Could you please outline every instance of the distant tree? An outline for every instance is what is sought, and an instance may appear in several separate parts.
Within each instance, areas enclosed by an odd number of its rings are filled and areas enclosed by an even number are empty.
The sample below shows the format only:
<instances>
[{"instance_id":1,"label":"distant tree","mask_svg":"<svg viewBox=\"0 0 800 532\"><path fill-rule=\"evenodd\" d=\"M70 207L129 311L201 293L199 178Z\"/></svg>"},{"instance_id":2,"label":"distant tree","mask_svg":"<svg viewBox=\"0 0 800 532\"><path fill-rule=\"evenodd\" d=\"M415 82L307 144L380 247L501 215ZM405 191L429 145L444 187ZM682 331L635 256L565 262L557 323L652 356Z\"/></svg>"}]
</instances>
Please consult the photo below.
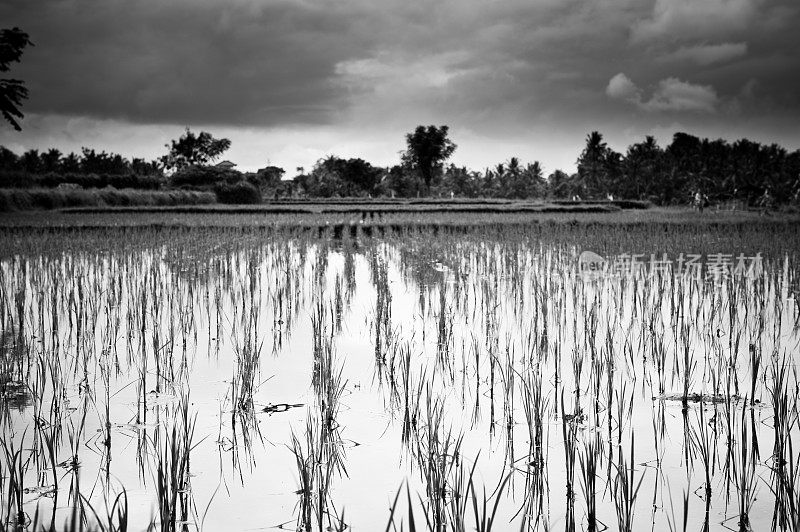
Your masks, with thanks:
<instances>
[{"instance_id":1,"label":"distant tree","mask_svg":"<svg viewBox=\"0 0 800 532\"><path fill-rule=\"evenodd\" d=\"M41 172L43 168L41 157L38 150L32 149L23 153L19 160L19 164L22 170L31 174L36 174Z\"/></svg>"},{"instance_id":2,"label":"distant tree","mask_svg":"<svg viewBox=\"0 0 800 532\"><path fill-rule=\"evenodd\" d=\"M787 155L782 174L789 190L788 199L796 204L800 204L800 150L795 150Z\"/></svg>"},{"instance_id":3,"label":"distant tree","mask_svg":"<svg viewBox=\"0 0 800 532\"><path fill-rule=\"evenodd\" d=\"M505 165L501 163L494 168L489 168L485 169L481 182L480 191L481 195L488 197L497 197L500 193L503 181L503 175L505 172Z\"/></svg>"},{"instance_id":4,"label":"distant tree","mask_svg":"<svg viewBox=\"0 0 800 532\"><path fill-rule=\"evenodd\" d=\"M800 174L791 172L790 167L790 154L786 149L776 144L762 147L763 175L763 186L771 189L775 198L781 200L785 199L788 200L794 196L796 186L798 185L798 178Z\"/></svg>"},{"instance_id":5,"label":"distant tree","mask_svg":"<svg viewBox=\"0 0 800 532\"><path fill-rule=\"evenodd\" d=\"M169 181L172 186L189 188L204 189L224 183L231 184L237 183L244 180L244 175L240 172L232 169L220 168L213 166L190 165L183 167L175 172L171 175Z\"/></svg>"},{"instance_id":6,"label":"distant tree","mask_svg":"<svg viewBox=\"0 0 800 532\"><path fill-rule=\"evenodd\" d=\"M215 160L231 147L231 141L225 138L215 139L210 133L203 131L196 135L186 127L185 133L177 140L173 140L165 146L170 150L168 154L162 157L161 160L167 170L180 169L192 165L204 165Z\"/></svg>"},{"instance_id":7,"label":"distant tree","mask_svg":"<svg viewBox=\"0 0 800 532\"><path fill-rule=\"evenodd\" d=\"M382 176L382 169L373 167L370 163L359 158L353 158L339 162L338 167L342 180L346 183L347 190L344 195L354 195L373 194Z\"/></svg>"},{"instance_id":8,"label":"distant tree","mask_svg":"<svg viewBox=\"0 0 800 532\"><path fill-rule=\"evenodd\" d=\"M62 154L58 149L52 148L45 152L40 155L42 166L42 170L45 172L50 172L54 173L60 171L60 163Z\"/></svg>"},{"instance_id":9,"label":"distant tree","mask_svg":"<svg viewBox=\"0 0 800 532\"><path fill-rule=\"evenodd\" d=\"M594 131L586 137L586 145L577 161L578 174L585 193L590 196L604 195L612 189L619 175L620 155L610 149L604 141L602 136L598 131Z\"/></svg>"},{"instance_id":10,"label":"distant tree","mask_svg":"<svg viewBox=\"0 0 800 532\"><path fill-rule=\"evenodd\" d=\"M497 175L499 184L497 196L500 197L510 198L515 197L515 188L521 172L520 160L513 156L507 163L497 165Z\"/></svg>"},{"instance_id":11,"label":"distant tree","mask_svg":"<svg viewBox=\"0 0 800 532\"><path fill-rule=\"evenodd\" d=\"M81 169L84 173L105 174L118 175L131 173L130 163L125 158L118 154L108 153L104 151L98 153L95 149L82 148Z\"/></svg>"},{"instance_id":12,"label":"distant tree","mask_svg":"<svg viewBox=\"0 0 800 532\"><path fill-rule=\"evenodd\" d=\"M544 178L541 164L537 161L531 164L527 164L521 173L520 178L516 185L516 197L523 198L541 198L546 196L547 192L547 182Z\"/></svg>"},{"instance_id":13,"label":"distant tree","mask_svg":"<svg viewBox=\"0 0 800 532\"><path fill-rule=\"evenodd\" d=\"M572 176L561 170L556 170L547 177L548 185L549 195L555 198L569 198L578 193L577 175Z\"/></svg>"},{"instance_id":14,"label":"distant tree","mask_svg":"<svg viewBox=\"0 0 800 532\"><path fill-rule=\"evenodd\" d=\"M69 154L61 158L59 170L62 173L77 173L81 171L81 161L79 156L73 152L70 152Z\"/></svg>"},{"instance_id":15,"label":"distant tree","mask_svg":"<svg viewBox=\"0 0 800 532\"><path fill-rule=\"evenodd\" d=\"M225 204L257 204L262 202L262 194L258 187L248 181L242 180L237 181L224 181L217 183L214 189L218 202Z\"/></svg>"},{"instance_id":16,"label":"distant tree","mask_svg":"<svg viewBox=\"0 0 800 532\"><path fill-rule=\"evenodd\" d=\"M17 169L19 157L15 153L3 146L0 146L0 170L8 171Z\"/></svg>"},{"instance_id":17,"label":"distant tree","mask_svg":"<svg viewBox=\"0 0 800 532\"><path fill-rule=\"evenodd\" d=\"M428 191L434 179L442 174L442 166L453 153L457 147L448 137L449 127L444 125L439 127L432 125L426 127L421 125L416 128L414 132L406 135L407 148L402 157L404 165L418 172L422 179Z\"/></svg>"},{"instance_id":18,"label":"distant tree","mask_svg":"<svg viewBox=\"0 0 800 532\"><path fill-rule=\"evenodd\" d=\"M261 190L262 192L271 191L275 192L280 185L282 178L285 172L282 168L274 166L269 166L259 169L255 174L248 174L248 180Z\"/></svg>"},{"instance_id":19,"label":"distant tree","mask_svg":"<svg viewBox=\"0 0 800 532\"><path fill-rule=\"evenodd\" d=\"M320 197L330 197L346 195L342 169L344 160L332 155L318 161L317 162L310 173L301 175L303 178L301 183L302 187L309 196Z\"/></svg>"},{"instance_id":20,"label":"distant tree","mask_svg":"<svg viewBox=\"0 0 800 532\"><path fill-rule=\"evenodd\" d=\"M661 197L666 196L665 183L665 168L664 153L652 136L647 136L643 142L634 144L629 147L622 162L621 173L621 178L613 193L621 198L644 199L652 196Z\"/></svg>"},{"instance_id":21,"label":"distant tree","mask_svg":"<svg viewBox=\"0 0 800 532\"><path fill-rule=\"evenodd\" d=\"M380 184L379 189L381 193L390 196L394 195L398 197L414 197L422 192L423 184L417 172L410 170L406 165L395 165L383 173L383 178Z\"/></svg>"},{"instance_id":22,"label":"distant tree","mask_svg":"<svg viewBox=\"0 0 800 532\"><path fill-rule=\"evenodd\" d=\"M537 162L523 166L516 157L512 157L507 164L504 181L502 188L502 196L507 198L524 199L544 195L546 184L543 178L540 164Z\"/></svg>"},{"instance_id":23,"label":"distant tree","mask_svg":"<svg viewBox=\"0 0 800 532\"><path fill-rule=\"evenodd\" d=\"M737 186L727 187L736 180L732 171L732 152L731 147L727 141L721 139L715 140L703 139L700 145L700 163L699 176L702 190L710 197L718 200L730 198L730 194ZM757 152L761 145L754 143Z\"/></svg>"},{"instance_id":24,"label":"distant tree","mask_svg":"<svg viewBox=\"0 0 800 532\"><path fill-rule=\"evenodd\" d=\"M310 174L302 174L296 178L296 183L303 188L308 195L325 197L342 196L359 196L376 193L383 173L382 169L374 167L369 163L361 159L344 159L334 156L329 156L323 159L319 160Z\"/></svg>"},{"instance_id":25,"label":"distant tree","mask_svg":"<svg viewBox=\"0 0 800 532\"><path fill-rule=\"evenodd\" d=\"M484 195L490 197L497 197L521 199L546 196L547 182L544 180L540 163L536 162L523 166L517 157L511 157L507 163L500 163L493 169L487 170L484 182Z\"/></svg>"},{"instance_id":26,"label":"distant tree","mask_svg":"<svg viewBox=\"0 0 800 532\"><path fill-rule=\"evenodd\" d=\"M617 194L615 192L620 185L622 179L623 155L608 147L606 152L604 181L601 188L598 192L603 197L609 194Z\"/></svg>"},{"instance_id":27,"label":"distant tree","mask_svg":"<svg viewBox=\"0 0 800 532\"><path fill-rule=\"evenodd\" d=\"M132 172L137 175L162 175L162 163L158 160L151 160L149 162L142 158L133 158L130 162L130 167Z\"/></svg>"},{"instance_id":28,"label":"distant tree","mask_svg":"<svg viewBox=\"0 0 800 532\"><path fill-rule=\"evenodd\" d=\"M457 167L452 164L445 170L443 181L444 189L445 194L452 192L455 196L464 197L474 197L479 195L480 179L479 174L470 171L465 167Z\"/></svg>"},{"instance_id":29,"label":"distant tree","mask_svg":"<svg viewBox=\"0 0 800 532\"><path fill-rule=\"evenodd\" d=\"M15 79L0 79L0 112L16 131L22 131L18 119L25 117L20 109L23 100L28 98L28 91L23 81ZM29 45L33 45L29 38L28 34L18 28L0 30L0 72L9 72L11 63L19 62L24 49Z\"/></svg>"},{"instance_id":30,"label":"distant tree","mask_svg":"<svg viewBox=\"0 0 800 532\"><path fill-rule=\"evenodd\" d=\"M677 201L681 202L689 200L695 192L702 189L704 185L703 163L700 138L686 133L678 132L673 135L672 143L666 148L665 153L669 170L669 189L665 201Z\"/></svg>"}]
</instances>

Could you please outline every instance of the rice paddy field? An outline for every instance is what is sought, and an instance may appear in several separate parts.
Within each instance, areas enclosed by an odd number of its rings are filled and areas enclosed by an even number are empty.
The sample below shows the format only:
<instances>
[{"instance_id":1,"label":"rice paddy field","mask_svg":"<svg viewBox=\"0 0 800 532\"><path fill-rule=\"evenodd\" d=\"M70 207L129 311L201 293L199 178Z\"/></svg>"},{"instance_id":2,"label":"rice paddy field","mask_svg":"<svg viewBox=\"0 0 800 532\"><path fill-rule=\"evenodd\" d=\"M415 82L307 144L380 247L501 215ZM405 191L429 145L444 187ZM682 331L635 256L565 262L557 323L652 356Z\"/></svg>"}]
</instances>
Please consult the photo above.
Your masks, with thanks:
<instances>
[{"instance_id":1,"label":"rice paddy field","mask_svg":"<svg viewBox=\"0 0 800 532\"><path fill-rule=\"evenodd\" d=\"M569 213L392 213L366 216L353 213L59 213L0 217L0 523L4 530L406 530L457 531L800 530L800 437L797 363L800 356L800 223L790 216L654 211Z\"/></svg>"}]
</instances>

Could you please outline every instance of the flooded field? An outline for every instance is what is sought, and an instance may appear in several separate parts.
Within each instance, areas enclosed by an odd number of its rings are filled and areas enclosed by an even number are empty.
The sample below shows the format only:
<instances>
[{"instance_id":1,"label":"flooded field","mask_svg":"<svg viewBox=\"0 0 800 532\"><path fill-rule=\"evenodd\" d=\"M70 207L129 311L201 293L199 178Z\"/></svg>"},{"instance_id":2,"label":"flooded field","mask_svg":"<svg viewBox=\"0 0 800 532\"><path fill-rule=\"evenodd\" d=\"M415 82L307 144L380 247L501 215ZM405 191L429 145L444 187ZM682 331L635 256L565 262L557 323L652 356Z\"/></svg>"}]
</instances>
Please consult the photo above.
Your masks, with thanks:
<instances>
[{"instance_id":1,"label":"flooded field","mask_svg":"<svg viewBox=\"0 0 800 532\"><path fill-rule=\"evenodd\" d=\"M342 225L298 228L161 228L7 229L0 237L0 404L2 497L0 515L4 529L191 530L737 530L800 530L800 437L798 401L800 231L795 223L765 222L741 224L497 224L483 227Z\"/></svg>"}]
</instances>

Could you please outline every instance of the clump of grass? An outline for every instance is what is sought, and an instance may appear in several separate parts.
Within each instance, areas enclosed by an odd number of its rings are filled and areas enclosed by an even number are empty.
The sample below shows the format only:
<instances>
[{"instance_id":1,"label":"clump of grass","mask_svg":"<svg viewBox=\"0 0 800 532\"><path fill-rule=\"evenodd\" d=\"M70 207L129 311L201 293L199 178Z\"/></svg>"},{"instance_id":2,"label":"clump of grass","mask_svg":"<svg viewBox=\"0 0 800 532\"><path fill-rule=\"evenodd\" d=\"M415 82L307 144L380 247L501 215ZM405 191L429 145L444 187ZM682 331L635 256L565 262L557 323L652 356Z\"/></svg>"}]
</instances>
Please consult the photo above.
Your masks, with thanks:
<instances>
[{"instance_id":1,"label":"clump of grass","mask_svg":"<svg viewBox=\"0 0 800 532\"><path fill-rule=\"evenodd\" d=\"M415 503L412 498L409 486L406 483L406 499L407 511L405 520L399 517L398 506L402 485L398 490L389 511L386 531L397 530L397 525L402 531L406 525L409 531L424 530L431 532L465 532L470 529L479 532L491 532L497 529L497 511L512 474L504 476L493 490L491 495L487 495L485 485L479 494L475 479L476 460L467 477L462 467L457 468L447 521L437 521L431 511L430 502L418 495L419 507L415 514ZM468 508L472 509L471 522L468 513ZM418 521L416 516L421 514L423 518Z\"/></svg>"},{"instance_id":2,"label":"clump of grass","mask_svg":"<svg viewBox=\"0 0 800 532\"><path fill-rule=\"evenodd\" d=\"M564 447L564 455L566 475L567 529L572 531L575 527L574 518L574 507L575 491L574 484L577 437L576 418L569 418L562 414L562 439ZM562 389L561 402L561 407L562 413L565 412L564 398Z\"/></svg>"},{"instance_id":3,"label":"clump of grass","mask_svg":"<svg viewBox=\"0 0 800 532\"><path fill-rule=\"evenodd\" d=\"M602 445L596 440L591 437L588 441L584 442L583 452L578 454L581 473L580 480L582 490L586 506L587 531L592 532L598 530L596 490L596 483L599 458L602 453Z\"/></svg>"},{"instance_id":4,"label":"clump of grass","mask_svg":"<svg viewBox=\"0 0 800 532\"><path fill-rule=\"evenodd\" d=\"M340 454L331 448L341 447L326 440L325 433L327 429L318 425L310 414L306 420L305 441L301 442L294 433L292 437L292 445L290 449L295 458L298 476L299 487L296 493L299 495L297 525L297 530L310 531L316 529L321 531L329 527L340 528L343 524L343 516L339 517L331 500L331 489L335 475L345 473Z\"/></svg>"},{"instance_id":5,"label":"clump of grass","mask_svg":"<svg viewBox=\"0 0 800 532\"><path fill-rule=\"evenodd\" d=\"M731 451L732 457L731 463L733 483L736 489L737 497L738 521L738 528L740 532L747 532L751 530L750 511L756 497L757 478L755 473L756 461L754 449L758 446L755 442L754 427L749 424L746 415L747 408L743 408L740 420L740 432L738 440Z\"/></svg>"},{"instance_id":6,"label":"clump of grass","mask_svg":"<svg viewBox=\"0 0 800 532\"><path fill-rule=\"evenodd\" d=\"M23 507L23 499L25 478L30 458L23 460L23 449L16 447L13 441L7 441L3 437L0 441L3 453L3 460L0 464L0 478L5 478L3 493L3 498L6 502L1 521L5 530L12 530L25 527L28 520ZM24 440L24 433L22 439Z\"/></svg>"},{"instance_id":7,"label":"clump of grass","mask_svg":"<svg viewBox=\"0 0 800 532\"><path fill-rule=\"evenodd\" d=\"M624 454L620 451L618 455L618 462L614 465L615 473L612 494L616 511L618 527L620 531L629 532L633 530L633 517L636 499L644 477L642 473L637 480L634 465L634 458L635 438L631 438L630 456L627 462Z\"/></svg>"},{"instance_id":8,"label":"clump of grass","mask_svg":"<svg viewBox=\"0 0 800 532\"><path fill-rule=\"evenodd\" d=\"M174 413L171 427L160 428L156 435L156 464L155 477L160 532L174 532L182 528L193 514L193 505L191 499L190 472L190 457L193 446L194 433L196 424L196 415L190 418L188 397L184 396Z\"/></svg>"},{"instance_id":9,"label":"clump of grass","mask_svg":"<svg viewBox=\"0 0 800 532\"><path fill-rule=\"evenodd\" d=\"M452 474L457 471L461 460L460 452L462 440L462 436L453 434L450 429L444 427L444 418L443 405L429 385L426 395L426 404L424 425L417 436L415 448L415 455L426 490L425 514L437 529L448 526L448 499L449 495L448 482Z\"/></svg>"},{"instance_id":10,"label":"clump of grass","mask_svg":"<svg viewBox=\"0 0 800 532\"><path fill-rule=\"evenodd\" d=\"M797 513L800 508L800 502L797 483L799 470L795 468L795 457L793 451L792 431L796 429L800 420L798 412L798 389L794 386L794 394L790 394L789 373L789 361L785 358L774 357L771 366L771 378L772 384L769 390L773 409L774 448L771 458L771 480L770 487L775 497L775 505L772 525L774 529L788 530L797 530ZM795 383L797 378L795 372Z\"/></svg>"}]
</instances>

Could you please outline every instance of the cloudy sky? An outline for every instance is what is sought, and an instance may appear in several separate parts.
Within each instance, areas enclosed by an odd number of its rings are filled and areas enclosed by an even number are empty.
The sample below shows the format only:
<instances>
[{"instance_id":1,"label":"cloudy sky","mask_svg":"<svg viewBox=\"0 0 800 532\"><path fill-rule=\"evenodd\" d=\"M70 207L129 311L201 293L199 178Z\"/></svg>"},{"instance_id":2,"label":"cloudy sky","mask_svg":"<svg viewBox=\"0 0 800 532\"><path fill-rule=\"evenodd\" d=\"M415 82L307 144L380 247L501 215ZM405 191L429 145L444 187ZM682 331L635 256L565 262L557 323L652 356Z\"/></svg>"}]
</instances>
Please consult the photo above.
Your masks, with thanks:
<instances>
[{"instance_id":1,"label":"cloudy sky","mask_svg":"<svg viewBox=\"0 0 800 532\"><path fill-rule=\"evenodd\" d=\"M308 167L327 154L364 158L381 166L396 163L407 133L419 124L447 124L458 147L453 161L477 169L517 156L526 162L540 160L548 172L558 168L572 171L587 132L598 129L618 151L652 133L664 145L676 130L733 140L744 136L800 149L800 4L793 0L32 0L4 0L0 5L0 26L24 28L35 44L9 74L26 81L30 91L22 133L0 126L0 143L14 150L55 147L67 152L84 146L151 158L165 153L164 144L189 127L232 139L232 148L225 156L247 170L275 163L293 175L297 166Z\"/></svg>"}]
</instances>

